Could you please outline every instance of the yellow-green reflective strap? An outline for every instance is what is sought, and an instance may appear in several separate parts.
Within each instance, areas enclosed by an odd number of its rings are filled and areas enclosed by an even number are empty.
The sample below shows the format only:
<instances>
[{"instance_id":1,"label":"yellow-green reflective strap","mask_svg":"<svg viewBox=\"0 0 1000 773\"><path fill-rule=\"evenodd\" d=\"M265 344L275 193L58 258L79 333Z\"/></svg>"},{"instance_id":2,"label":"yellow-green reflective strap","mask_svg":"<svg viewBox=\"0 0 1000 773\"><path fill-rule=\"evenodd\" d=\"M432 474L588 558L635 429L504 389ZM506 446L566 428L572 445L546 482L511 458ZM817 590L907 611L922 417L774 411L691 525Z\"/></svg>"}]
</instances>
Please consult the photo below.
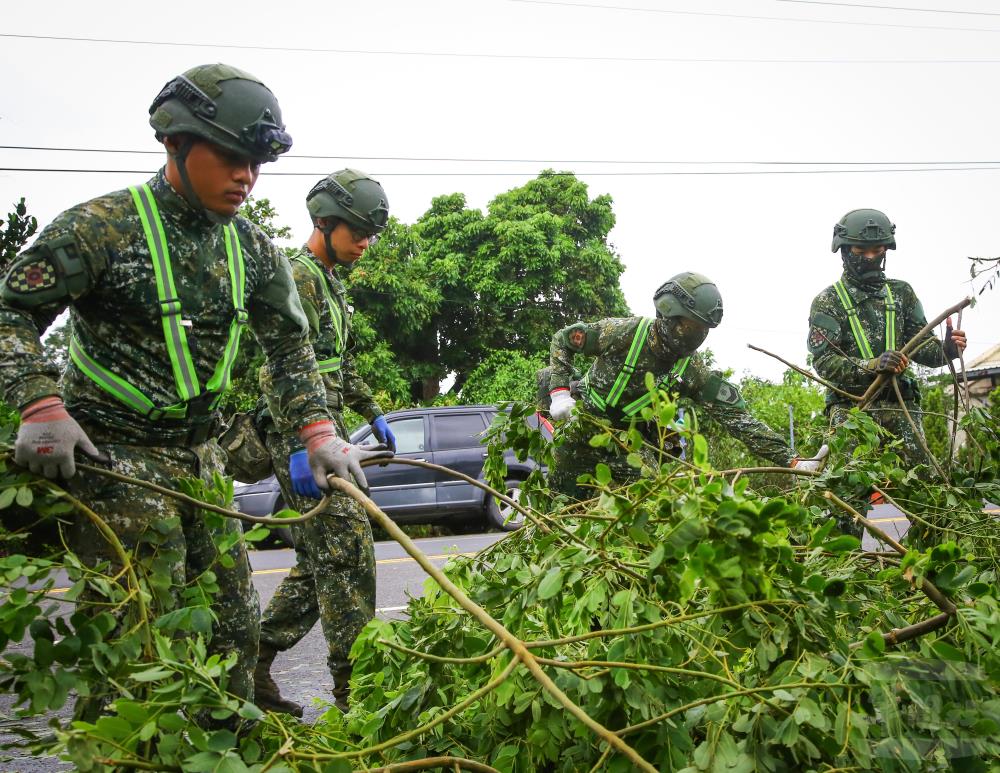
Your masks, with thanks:
<instances>
[{"instance_id":1,"label":"yellow-green reflective strap","mask_svg":"<svg viewBox=\"0 0 1000 773\"><path fill-rule=\"evenodd\" d=\"M158 409L143 393L96 362L83 350L75 336L71 336L69 344L70 357L83 373L105 390L134 410L143 415L155 419L162 417L171 418L183 418L186 413L186 405L176 405Z\"/></svg>"},{"instance_id":2,"label":"yellow-green reflective strap","mask_svg":"<svg viewBox=\"0 0 1000 773\"><path fill-rule=\"evenodd\" d=\"M686 357L676 363L668 374L662 378L656 386L657 389L669 391L673 384L682 377L690 361L691 357ZM652 403L652 395L647 393L624 407L623 412L625 416L629 417L633 416Z\"/></svg>"},{"instance_id":3,"label":"yellow-green reflective strap","mask_svg":"<svg viewBox=\"0 0 1000 773\"><path fill-rule=\"evenodd\" d=\"M238 354L241 334L248 323L248 314L245 308L245 292L246 278L245 265L237 231L233 224L224 227L223 232L227 256L227 261L231 284L231 293L235 313L230 325L229 334L222 357L217 364L212 376L206 385L206 389L217 394L217 399L229 388L232 368Z\"/></svg>"},{"instance_id":4,"label":"yellow-green reflective strap","mask_svg":"<svg viewBox=\"0 0 1000 773\"><path fill-rule=\"evenodd\" d=\"M142 224L154 269L157 294L166 344L172 367L177 392L182 401L186 401L198 395L201 391L189 351L181 316L181 304L178 298L171 270L169 250L156 203L147 183L139 187L130 187L130 191Z\"/></svg>"},{"instance_id":5,"label":"yellow-green reflective strap","mask_svg":"<svg viewBox=\"0 0 1000 773\"><path fill-rule=\"evenodd\" d=\"M616 406L628 384L643 349L652 320L644 317L637 327L623 366L605 400L606 404L611 407Z\"/></svg>"},{"instance_id":6,"label":"yellow-green reflective strap","mask_svg":"<svg viewBox=\"0 0 1000 773\"><path fill-rule=\"evenodd\" d=\"M834 287L843 307L848 315L853 335L861 356L867 359L873 359L875 355L861 323L856 309L845 286L841 280L836 281ZM894 297L887 282L885 286L885 308L886 318L885 351L896 349L895 336L895 326L896 318Z\"/></svg>"},{"instance_id":7,"label":"yellow-green reflective strap","mask_svg":"<svg viewBox=\"0 0 1000 773\"><path fill-rule=\"evenodd\" d=\"M895 304L894 299L887 282L885 286L886 296L885 308L886 312L886 351L895 350L896 346L895 341Z\"/></svg>"},{"instance_id":8,"label":"yellow-green reflective strap","mask_svg":"<svg viewBox=\"0 0 1000 773\"><path fill-rule=\"evenodd\" d=\"M343 354L345 347L345 341L346 333L342 314L329 289L328 279L323 270L307 257L300 254L293 258L316 276L319 281L332 318L334 328L337 338L337 354ZM334 370L339 368L339 357L321 362L332 363L333 359L338 360L337 368L330 368Z\"/></svg>"},{"instance_id":9,"label":"yellow-green reflective strap","mask_svg":"<svg viewBox=\"0 0 1000 773\"><path fill-rule=\"evenodd\" d=\"M339 371L342 364L342 357L331 358L317 361L318 369L320 373L326 373Z\"/></svg>"},{"instance_id":10,"label":"yellow-green reflective strap","mask_svg":"<svg viewBox=\"0 0 1000 773\"><path fill-rule=\"evenodd\" d=\"M166 344L180 401L174 405L158 407L138 389L98 363L86 353L74 336L70 342L70 356L84 374L106 391L133 409L154 421L161 418L180 419L187 416L187 401L202 393L188 346L181 315L182 307L176 292L165 234L153 194L148 185L129 189L141 221L154 268L158 301ZM232 367L238 353L240 334L249 320L245 306L246 270L236 227L231 224L223 228L232 297L235 312L223 354L206 386L206 391L216 394L213 407L229 384Z\"/></svg>"}]
</instances>

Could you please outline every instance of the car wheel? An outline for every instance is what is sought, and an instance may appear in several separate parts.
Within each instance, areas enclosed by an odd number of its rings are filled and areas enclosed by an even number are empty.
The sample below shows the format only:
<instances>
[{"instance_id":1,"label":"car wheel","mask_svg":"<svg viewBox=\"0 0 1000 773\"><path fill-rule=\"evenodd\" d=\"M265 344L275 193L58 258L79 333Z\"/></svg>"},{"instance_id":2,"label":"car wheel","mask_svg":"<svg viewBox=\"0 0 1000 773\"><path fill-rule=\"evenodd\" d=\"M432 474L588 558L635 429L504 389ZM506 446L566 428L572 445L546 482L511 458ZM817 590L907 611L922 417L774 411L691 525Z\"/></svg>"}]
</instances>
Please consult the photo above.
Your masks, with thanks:
<instances>
[{"instance_id":1,"label":"car wheel","mask_svg":"<svg viewBox=\"0 0 1000 773\"><path fill-rule=\"evenodd\" d=\"M490 496L487 503L487 516L490 525L504 531L514 531L524 525L526 519L523 514L507 503L500 501L494 497ZM505 495L518 503L521 495L520 487L522 482L518 480L507 480L505 486Z\"/></svg>"}]
</instances>

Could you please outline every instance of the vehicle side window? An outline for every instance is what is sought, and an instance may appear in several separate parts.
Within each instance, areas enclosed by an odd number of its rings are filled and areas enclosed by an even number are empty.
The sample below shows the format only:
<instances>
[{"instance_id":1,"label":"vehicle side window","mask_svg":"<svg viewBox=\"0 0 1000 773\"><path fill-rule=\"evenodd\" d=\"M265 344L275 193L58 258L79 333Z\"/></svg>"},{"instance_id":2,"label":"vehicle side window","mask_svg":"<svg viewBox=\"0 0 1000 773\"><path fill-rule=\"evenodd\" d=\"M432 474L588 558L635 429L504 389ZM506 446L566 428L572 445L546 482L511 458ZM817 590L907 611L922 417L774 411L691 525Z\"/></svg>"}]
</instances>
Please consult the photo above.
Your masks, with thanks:
<instances>
[{"instance_id":1,"label":"vehicle side window","mask_svg":"<svg viewBox=\"0 0 1000 773\"><path fill-rule=\"evenodd\" d=\"M435 450L440 451L455 449L475 447L480 446L481 436L486 428L483 418L478 412L471 414L454 414L434 416Z\"/></svg>"},{"instance_id":2,"label":"vehicle side window","mask_svg":"<svg viewBox=\"0 0 1000 773\"><path fill-rule=\"evenodd\" d=\"M396 438L396 454L423 452L426 448L424 421L420 416L416 418L400 419L388 422Z\"/></svg>"}]
</instances>

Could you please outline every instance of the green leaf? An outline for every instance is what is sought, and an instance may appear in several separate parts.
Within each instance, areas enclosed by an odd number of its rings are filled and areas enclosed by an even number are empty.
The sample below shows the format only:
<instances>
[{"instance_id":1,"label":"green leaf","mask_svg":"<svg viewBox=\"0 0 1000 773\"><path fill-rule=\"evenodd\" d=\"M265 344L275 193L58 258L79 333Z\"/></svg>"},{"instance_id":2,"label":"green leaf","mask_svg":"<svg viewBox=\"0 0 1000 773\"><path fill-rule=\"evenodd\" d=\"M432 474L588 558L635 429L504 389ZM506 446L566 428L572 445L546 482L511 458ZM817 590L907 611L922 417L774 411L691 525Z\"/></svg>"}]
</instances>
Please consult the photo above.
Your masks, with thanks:
<instances>
[{"instance_id":1,"label":"green leaf","mask_svg":"<svg viewBox=\"0 0 1000 773\"><path fill-rule=\"evenodd\" d=\"M26 486L18 489L16 495L16 503L22 507L30 507L33 501L34 497L32 490Z\"/></svg>"},{"instance_id":2,"label":"green leaf","mask_svg":"<svg viewBox=\"0 0 1000 773\"><path fill-rule=\"evenodd\" d=\"M15 497L19 490L13 487L9 487L0 491L0 510L9 507L14 501Z\"/></svg>"},{"instance_id":3,"label":"green leaf","mask_svg":"<svg viewBox=\"0 0 1000 773\"><path fill-rule=\"evenodd\" d=\"M548 571L539 584L538 589L538 599L545 600L552 598L558 594L562 587L564 575L562 567L554 567Z\"/></svg>"},{"instance_id":4,"label":"green leaf","mask_svg":"<svg viewBox=\"0 0 1000 773\"><path fill-rule=\"evenodd\" d=\"M612 481L612 475L609 466L603 463L598 463L595 468L594 478L599 485L606 486Z\"/></svg>"},{"instance_id":5,"label":"green leaf","mask_svg":"<svg viewBox=\"0 0 1000 773\"><path fill-rule=\"evenodd\" d=\"M841 535L822 544L820 549L833 553L837 553L853 551L859 549L861 545L861 540L854 536L850 535Z\"/></svg>"}]
</instances>

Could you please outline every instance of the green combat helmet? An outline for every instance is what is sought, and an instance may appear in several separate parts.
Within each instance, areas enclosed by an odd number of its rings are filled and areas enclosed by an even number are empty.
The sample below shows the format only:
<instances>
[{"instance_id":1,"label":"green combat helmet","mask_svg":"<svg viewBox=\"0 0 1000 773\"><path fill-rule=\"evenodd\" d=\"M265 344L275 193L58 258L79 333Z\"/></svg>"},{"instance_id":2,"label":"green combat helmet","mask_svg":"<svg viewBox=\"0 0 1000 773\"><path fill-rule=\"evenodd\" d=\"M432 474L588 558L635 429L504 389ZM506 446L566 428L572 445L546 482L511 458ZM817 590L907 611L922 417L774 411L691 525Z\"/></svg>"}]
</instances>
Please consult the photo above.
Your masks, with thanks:
<instances>
[{"instance_id":1,"label":"green combat helmet","mask_svg":"<svg viewBox=\"0 0 1000 773\"><path fill-rule=\"evenodd\" d=\"M166 84L149 107L150 123L160 141L165 136L186 133L205 139L242 156L247 156L259 162L272 162L291 148L292 140L281 120L281 110L273 93L255 76L230 66L220 63L194 67Z\"/></svg>"},{"instance_id":2,"label":"green combat helmet","mask_svg":"<svg viewBox=\"0 0 1000 773\"><path fill-rule=\"evenodd\" d=\"M711 328L717 327L722 320L723 308L721 296L716 285L704 275L693 272L684 272L676 275L660 286L654 294L654 304L659 318L683 317L697 321Z\"/></svg>"},{"instance_id":3,"label":"green combat helmet","mask_svg":"<svg viewBox=\"0 0 1000 773\"><path fill-rule=\"evenodd\" d=\"M897 249L894 235L896 227L882 211L871 209L857 209L846 213L834 227L832 246L832 252L838 252L843 247L857 246L870 247L885 245L887 249Z\"/></svg>"},{"instance_id":4,"label":"green combat helmet","mask_svg":"<svg viewBox=\"0 0 1000 773\"><path fill-rule=\"evenodd\" d=\"M199 199L190 182L186 162L195 138L206 140L242 157L248 157L259 163L274 161L291 148L292 138L285 130L279 105L273 93L253 75L227 65L219 63L194 67L168 82L153 101L149 109L150 123L159 141L168 136L179 135L185 136L174 158L183 184L185 198L194 206L204 211L211 221L225 224L231 220L207 209Z\"/></svg>"},{"instance_id":5,"label":"green combat helmet","mask_svg":"<svg viewBox=\"0 0 1000 773\"><path fill-rule=\"evenodd\" d=\"M353 230L367 235L370 244L374 243L387 224L389 213L387 196L380 183L359 170L344 169L327 176L314 185L306 197L307 207L315 225L323 232L327 254L335 259L335 252L330 241L330 234L336 226L335 222L321 226L316 222L320 218L342 220Z\"/></svg>"}]
</instances>

